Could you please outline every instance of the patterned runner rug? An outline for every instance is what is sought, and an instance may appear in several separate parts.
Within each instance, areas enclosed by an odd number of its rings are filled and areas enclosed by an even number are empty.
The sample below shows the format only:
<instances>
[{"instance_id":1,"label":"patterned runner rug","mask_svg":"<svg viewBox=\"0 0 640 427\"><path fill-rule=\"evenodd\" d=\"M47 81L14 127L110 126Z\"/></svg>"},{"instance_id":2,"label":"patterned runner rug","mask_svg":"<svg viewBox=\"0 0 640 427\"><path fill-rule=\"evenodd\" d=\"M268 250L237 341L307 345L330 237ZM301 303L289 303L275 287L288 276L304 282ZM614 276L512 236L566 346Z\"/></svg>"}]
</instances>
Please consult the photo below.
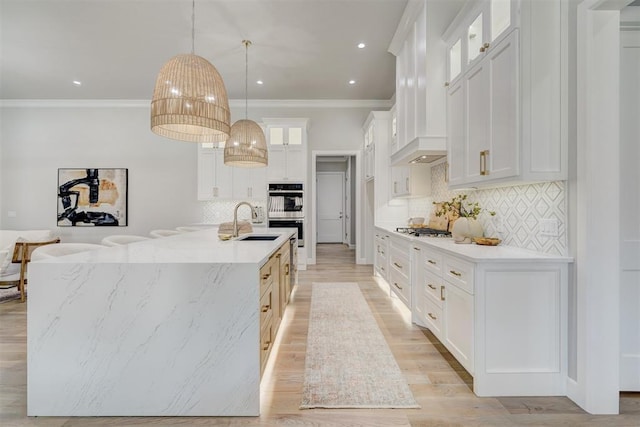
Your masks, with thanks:
<instances>
[{"instance_id":1,"label":"patterned runner rug","mask_svg":"<svg viewBox=\"0 0 640 427\"><path fill-rule=\"evenodd\" d=\"M301 409L320 408L419 408L403 375L387 344L365 299L356 283L313 283L305 365L305 377Z\"/></svg>"}]
</instances>

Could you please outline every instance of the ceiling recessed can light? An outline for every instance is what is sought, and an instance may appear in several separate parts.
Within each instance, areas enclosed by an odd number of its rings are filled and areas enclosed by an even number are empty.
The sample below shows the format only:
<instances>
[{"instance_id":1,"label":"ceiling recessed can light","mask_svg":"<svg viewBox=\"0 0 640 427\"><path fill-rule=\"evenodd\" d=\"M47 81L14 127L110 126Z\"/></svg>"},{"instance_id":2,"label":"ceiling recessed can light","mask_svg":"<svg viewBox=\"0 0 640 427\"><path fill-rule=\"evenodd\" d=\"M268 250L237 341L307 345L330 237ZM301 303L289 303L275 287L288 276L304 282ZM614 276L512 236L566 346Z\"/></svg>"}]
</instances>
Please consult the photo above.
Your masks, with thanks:
<instances>
[{"instance_id":1,"label":"ceiling recessed can light","mask_svg":"<svg viewBox=\"0 0 640 427\"><path fill-rule=\"evenodd\" d=\"M353 85L357 82L355 80L351 80L348 82L350 85Z\"/></svg>"},{"instance_id":2,"label":"ceiling recessed can light","mask_svg":"<svg viewBox=\"0 0 640 427\"><path fill-rule=\"evenodd\" d=\"M361 42L356 46L360 49L362 49L366 46L365 43Z\"/></svg>"},{"instance_id":3,"label":"ceiling recessed can light","mask_svg":"<svg viewBox=\"0 0 640 427\"><path fill-rule=\"evenodd\" d=\"M263 85L264 82L262 80L258 80L255 82L259 85Z\"/></svg>"},{"instance_id":4,"label":"ceiling recessed can light","mask_svg":"<svg viewBox=\"0 0 640 427\"><path fill-rule=\"evenodd\" d=\"M77 80L74 80L72 81L73 85L77 86L81 86L82 84L82 82Z\"/></svg>"}]
</instances>

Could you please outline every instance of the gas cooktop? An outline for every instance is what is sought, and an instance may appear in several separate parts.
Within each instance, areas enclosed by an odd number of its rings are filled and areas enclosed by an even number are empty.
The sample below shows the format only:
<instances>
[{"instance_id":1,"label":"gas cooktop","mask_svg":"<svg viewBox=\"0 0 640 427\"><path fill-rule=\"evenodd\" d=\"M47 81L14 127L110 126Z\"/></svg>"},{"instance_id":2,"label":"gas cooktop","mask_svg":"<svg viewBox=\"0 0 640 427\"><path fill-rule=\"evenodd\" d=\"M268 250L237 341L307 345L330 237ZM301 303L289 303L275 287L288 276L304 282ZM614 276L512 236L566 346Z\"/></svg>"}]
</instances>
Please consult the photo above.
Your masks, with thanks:
<instances>
[{"instance_id":1,"label":"gas cooktop","mask_svg":"<svg viewBox=\"0 0 640 427\"><path fill-rule=\"evenodd\" d=\"M418 237L451 237L451 233L447 231L434 229L425 227L399 227L395 230L400 233L412 235Z\"/></svg>"}]
</instances>

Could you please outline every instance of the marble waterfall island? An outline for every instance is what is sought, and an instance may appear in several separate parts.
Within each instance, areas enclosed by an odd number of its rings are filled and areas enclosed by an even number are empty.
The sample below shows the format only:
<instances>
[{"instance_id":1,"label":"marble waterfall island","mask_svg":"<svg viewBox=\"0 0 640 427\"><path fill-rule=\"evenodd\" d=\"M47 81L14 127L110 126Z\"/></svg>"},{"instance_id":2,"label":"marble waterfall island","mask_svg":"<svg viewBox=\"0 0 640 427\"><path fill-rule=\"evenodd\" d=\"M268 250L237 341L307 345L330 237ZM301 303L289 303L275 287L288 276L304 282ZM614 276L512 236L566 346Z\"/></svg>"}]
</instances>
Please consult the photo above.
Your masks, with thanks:
<instances>
[{"instance_id":1,"label":"marble waterfall island","mask_svg":"<svg viewBox=\"0 0 640 427\"><path fill-rule=\"evenodd\" d=\"M260 408L260 268L279 247L288 243L291 232L279 232L275 241L220 241L215 228L30 263L29 273L28 322L28 416L258 416Z\"/></svg>"}]
</instances>

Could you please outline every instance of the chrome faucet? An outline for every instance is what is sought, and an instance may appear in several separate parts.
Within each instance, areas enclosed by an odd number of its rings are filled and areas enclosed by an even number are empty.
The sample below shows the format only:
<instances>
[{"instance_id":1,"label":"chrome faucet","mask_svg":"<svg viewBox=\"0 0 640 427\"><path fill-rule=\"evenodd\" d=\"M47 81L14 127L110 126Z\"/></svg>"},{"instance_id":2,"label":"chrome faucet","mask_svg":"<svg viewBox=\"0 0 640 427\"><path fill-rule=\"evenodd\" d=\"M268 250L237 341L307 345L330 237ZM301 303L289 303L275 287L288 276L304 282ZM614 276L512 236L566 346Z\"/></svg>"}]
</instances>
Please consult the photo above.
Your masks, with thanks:
<instances>
[{"instance_id":1,"label":"chrome faucet","mask_svg":"<svg viewBox=\"0 0 640 427\"><path fill-rule=\"evenodd\" d=\"M252 206L249 202L243 201L237 204L234 209L233 230L233 236L231 237L238 237L238 233L237 214L238 208L242 205L246 205L250 207L251 211L252 218L255 219L257 218L257 213L253 205Z\"/></svg>"}]
</instances>

